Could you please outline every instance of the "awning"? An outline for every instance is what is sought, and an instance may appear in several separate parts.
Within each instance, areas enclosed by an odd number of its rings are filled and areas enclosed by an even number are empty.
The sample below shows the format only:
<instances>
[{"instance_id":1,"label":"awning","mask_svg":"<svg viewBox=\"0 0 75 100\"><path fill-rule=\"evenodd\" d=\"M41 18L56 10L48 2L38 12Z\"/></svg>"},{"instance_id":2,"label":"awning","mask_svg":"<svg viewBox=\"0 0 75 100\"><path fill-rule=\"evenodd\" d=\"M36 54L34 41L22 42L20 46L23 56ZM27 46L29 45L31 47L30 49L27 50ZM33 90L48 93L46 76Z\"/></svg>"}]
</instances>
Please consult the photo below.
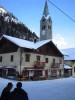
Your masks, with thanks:
<instances>
[{"instance_id":1,"label":"awning","mask_svg":"<svg viewBox=\"0 0 75 100\"><path fill-rule=\"evenodd\" d=\"M35 69L31 68L33 69L24 69L27 71L43 71L45 69Z\"/></svg>"},{"instance_id":2,"label":"awning","mask_svg":"<svg viewBox=\"0 0 75 100\"><path fill-rule=\"evenodd\" d=\"M0 66L0 69L14 69L18 66Z\"/></svg>"},{"instance_id":3,"label":"awning","mask_svg":"<svg viewBox=\"0 0 75 100\"><path fill-rule=\"evenodd\" d=\"M64 65L64 69L72 69L72 67L68 65Z\"/></svg>"}]
</instances>

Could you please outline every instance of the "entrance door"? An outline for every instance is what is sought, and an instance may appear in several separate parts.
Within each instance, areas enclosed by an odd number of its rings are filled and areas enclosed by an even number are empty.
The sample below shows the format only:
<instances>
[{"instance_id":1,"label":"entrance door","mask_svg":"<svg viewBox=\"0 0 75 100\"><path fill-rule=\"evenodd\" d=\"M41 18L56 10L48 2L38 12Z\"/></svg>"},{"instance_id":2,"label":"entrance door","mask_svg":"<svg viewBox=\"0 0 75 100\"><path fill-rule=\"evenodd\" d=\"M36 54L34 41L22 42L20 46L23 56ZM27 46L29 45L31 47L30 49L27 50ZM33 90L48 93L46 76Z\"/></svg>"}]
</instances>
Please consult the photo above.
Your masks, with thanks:
<instances>
[{"instance_id":1,"label":"entrance door","mask_svg":"<svg viewBox=\"0 0 75 100\"><path fill-rule=\"evenodd\" d=\"M52 79L53 77L57 77L57 70L55 69L51 69L51 75Z\"/></svg>"},{"instance_id":2,"label":"entrance door","mask_svg":"<svg viewBox=\"0 0 75 100\"><path fill-rule=\"evenodd\" d=\"M5 76L7 75L6 70L7 69L3 69L3 71L2 75Z\"/></svg>"},{"instance_id":3,"label":"entrance door","mask_svg":"<svg viewBox=\"0 0 75 100\"><path fill-rule=\"evenodd\" d=\"M48 70L45 70L45 77L48 78Z\"/></svg>"}]
</instances>

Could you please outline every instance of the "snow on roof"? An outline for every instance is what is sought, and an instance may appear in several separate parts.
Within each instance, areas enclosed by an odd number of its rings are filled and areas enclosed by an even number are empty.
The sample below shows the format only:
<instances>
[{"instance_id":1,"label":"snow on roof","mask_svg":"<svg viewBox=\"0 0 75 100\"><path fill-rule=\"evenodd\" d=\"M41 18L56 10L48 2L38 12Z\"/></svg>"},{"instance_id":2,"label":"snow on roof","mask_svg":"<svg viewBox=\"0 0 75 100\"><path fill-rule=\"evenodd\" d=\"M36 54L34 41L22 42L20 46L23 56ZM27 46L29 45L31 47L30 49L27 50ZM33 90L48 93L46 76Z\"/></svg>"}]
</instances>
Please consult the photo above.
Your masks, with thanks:
<instances>
[{"instance_id":1,"label":"snow on roof","mask_svg":"<svg viewBox=\"0 0 75 100\"><path fill-rule=\"evenodd\" d=\"M34 43L34 42L29 41L18 38L5 35L3 35L3 37L14 43L20 47L32 49L36 49L51 41L52 40L45 40ZM2 38L1 37L1 39L2 39Z\"/></svg>"},{"instance_id":2,"label":"snow on roof","mask_svg":"<svg viewBox=\"0 0 75 100\"><path fill-rule=\"evenodd\" d=\"M45 16L46 15L42 15L46 18L44 19L49 19L51 17L49 15Z\"/></svg>"},{"instance_id":3,"label":"snow on roof","mask_svg":"<svg viewBox=\"0 0 75 100\"><path fill-rule=\"evenodd\" d=\"M72 67L68 65L64 65L64 69L72 69Z\"/></svg>"},{"instance_id":4,"label":"snow on roof","mask_svg":"<svg viewBox=\"0 0 75 100\"><path fill-rule=\"evenodd\" d=\"M64 60L75 60L75 55L74 57L75 53L75 48L68 48L66 49L62 49L61 51L63 55L64 53Z\"/></svg>"},{"instance_id":5,"label":"snow on roof","mask_svg":"<svg viewBox=\"0 0 75 100\"><path fill-rule=\"evenodd\" d=\"M75 60L75 56L74 55L70 55L68 56L64 56L64 60Z\"/></svg>"},{"instance_id":6,"label":"snow on roof","mask_svg":"<svg viewBox=\"0 0 75 100\"><path fill-rule=\"evenodd\" d=\"M5 35L3 35L3 37L9 40L17 45L21 47L32 48L34 47L33 42L32 42L25 40L13 37Z\"/></svg>"},{"instance_id":7,"label":"snow on roof","mask_svg":"<svg viewBox=\"0 0 75 100\"><path fill-rule=\"evenodd\" d=\"M45 40L41 41L34 43L34 48L37 49L38 48L51 41L52 40Z\"/></svg>"},{"instance_id":8,"label":"snow on roof","mask_svg":"<svg viewBox=\"0 0 75 100\"><path fill-rule=\"evenodd\" d=\"M0 69L15 69L17 67L15 66L0 66Z\"/></svg>"}]
</instances>

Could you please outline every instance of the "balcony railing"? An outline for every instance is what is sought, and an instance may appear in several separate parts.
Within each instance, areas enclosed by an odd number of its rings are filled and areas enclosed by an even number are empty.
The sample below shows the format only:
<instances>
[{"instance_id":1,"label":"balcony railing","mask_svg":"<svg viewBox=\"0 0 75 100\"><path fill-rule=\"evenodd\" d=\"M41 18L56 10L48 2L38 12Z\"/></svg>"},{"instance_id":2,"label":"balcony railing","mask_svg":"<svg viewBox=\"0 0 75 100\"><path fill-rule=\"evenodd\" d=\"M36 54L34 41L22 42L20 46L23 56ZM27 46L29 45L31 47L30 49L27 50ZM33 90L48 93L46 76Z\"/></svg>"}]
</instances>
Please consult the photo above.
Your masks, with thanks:
<instances>
[{"instance_id":1,"label":"balcony railing","mask_svg":"<svg viewBox=\"0 0 75 100\"><path fill-rule=\"evenodd\" d=\"M51 68L59 68L60 67L60 63L52 63L51 66Z\"/></svg>"},{"instance_id":2,"label":"balcony railing","mask_svg":"<svg viewBox=\"0 0 75 100\"><path fill-rule=\"evenodd\" d=\"M34 62L34 66L39 67L45 67L45 62L35 61Z\"/></svg>"}]
</instances>

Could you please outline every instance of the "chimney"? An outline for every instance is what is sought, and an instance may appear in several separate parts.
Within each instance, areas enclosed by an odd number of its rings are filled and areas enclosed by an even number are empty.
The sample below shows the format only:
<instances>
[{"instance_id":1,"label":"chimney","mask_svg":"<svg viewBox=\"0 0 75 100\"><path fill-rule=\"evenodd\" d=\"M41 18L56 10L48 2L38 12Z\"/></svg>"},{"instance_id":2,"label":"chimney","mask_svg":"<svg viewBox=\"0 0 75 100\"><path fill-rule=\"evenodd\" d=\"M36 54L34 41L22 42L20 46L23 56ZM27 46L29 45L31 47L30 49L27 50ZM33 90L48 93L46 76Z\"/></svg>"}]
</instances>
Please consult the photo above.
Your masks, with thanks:
<instances>
[{"instance_id":1,"label":"chimney","mask_svg":"<svg viewBox=\"0 0 75 100\"><path fill-rule=\"evenodd\" d=\"M36 41L38 40L34 39L34 43L38 42Z\"/></svg>"}]
</instances>

